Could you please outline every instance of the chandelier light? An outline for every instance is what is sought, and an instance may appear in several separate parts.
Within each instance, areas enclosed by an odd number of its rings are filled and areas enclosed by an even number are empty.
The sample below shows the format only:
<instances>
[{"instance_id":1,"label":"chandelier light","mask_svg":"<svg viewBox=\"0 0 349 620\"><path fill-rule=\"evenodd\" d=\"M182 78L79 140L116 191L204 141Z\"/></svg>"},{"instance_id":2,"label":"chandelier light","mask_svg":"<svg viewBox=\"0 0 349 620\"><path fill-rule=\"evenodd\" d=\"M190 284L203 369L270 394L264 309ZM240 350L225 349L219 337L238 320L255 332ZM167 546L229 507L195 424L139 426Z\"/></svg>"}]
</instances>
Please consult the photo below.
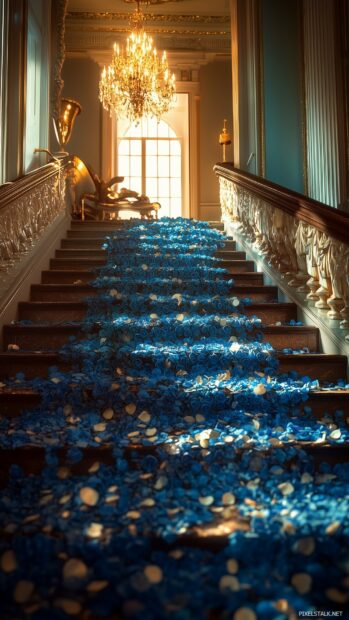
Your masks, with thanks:
<instances>
[{"instance_id":1,"label":"chandelier light","mask_svg":"<svg viewBox=\"0 0 349 620\"><path fill-rule=\"evenodd\" d=\"M160 58L153 44L153 39L145 31L142 25L144 17L140 9L138 0L136 9L131 18L134 28L127 39L125 48L115 43L111 65L103 69L99 85L99 96L104 108L112 115L114 111L117 117L126 117L132 122L139 122L143 116L156 117L159 121L161 116L170 109L174 102L175 94L175 77L169 70L166 53L165 50Z\"/></svg>"}]
</instances>

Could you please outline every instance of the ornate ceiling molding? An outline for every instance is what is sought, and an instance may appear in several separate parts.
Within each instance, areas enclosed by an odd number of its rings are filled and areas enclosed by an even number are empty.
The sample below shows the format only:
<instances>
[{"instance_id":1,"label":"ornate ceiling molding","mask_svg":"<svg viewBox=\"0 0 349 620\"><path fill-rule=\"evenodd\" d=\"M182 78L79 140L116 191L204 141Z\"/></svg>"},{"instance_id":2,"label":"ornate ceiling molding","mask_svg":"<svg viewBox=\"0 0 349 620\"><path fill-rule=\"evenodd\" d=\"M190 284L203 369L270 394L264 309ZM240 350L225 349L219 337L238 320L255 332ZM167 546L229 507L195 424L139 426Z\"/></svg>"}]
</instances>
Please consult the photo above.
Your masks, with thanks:
<instances>
[{"instance_id":1,"label":"ornate ceiling molding","mask_svg":"<svg viewBox=\"0 0 349 620\"><path fill-rule=\"evenodd\" d=\"M204 24L230 24L230 17L227 15L199 15L189 14L185 15L173 14L154 14L144 13L144 22L164 22L181 23ZM73 11L68 13L67 17L69 21L73 22L78 21L129 21L130 17L130 13L112 12Z\"/></svg>"},{"instance_id":2,"label":"ornate ceiling molding","mask_svg":"<svg viewBox=\"0 0 349 620\"><path fill-rule=\"evenodd\" d=\"M184 0L140 0L139 4L146 5L158 5L162 4L175 3L181 2ZM122 0L127 4L136 4L138 0Z\"/></svg>"},{"instance_id":3,"label":"ornate ceiling molding","mask_svg":"<svg viewBox=\"0 0 349 620\"><path fill-rule=\"evenodd\" d=\"M157 38L156 42L158 49L177 50L204 50L222 53L230 53L230 37L224 36L189 36L183 33L182 36L178 36L177 29L167 34L161 31ZM124 30L116 33L112 31L107 32L93 31L88 29L84 31L67 31L66 36L67 56L72 56L79 52L83 54L89 50L105 50L109 55L109 62L111 57L113 44L117 40L128 31Z\"/></svg>"},{"instance_id":4,"label":"ornate ceiling molding","mask_svg":"<svg viewBox=\"0 0 349 620\"><path fill-rule=\"evenodd\" d=\"M147 31L151 34L177 35L192 36L202 37L203 36L212 36L219 37L228 36L229 32L224 30L199 30L180 28L149 28ZM70 32L90 32L113 33L129 33L130 29L126 27L101 25L102 26L96 26L92 25L87 27L70 28Z\"/></svg>"},{"instance_id":5,"label":"ornate ceiling molding","mask_svg":"<svg viewBox=\"0 0 349 620\"><path fill-rule=\"evenodd\" d=\"M188 6L189 0L181 5L182 0L147 0L141 4L153 5L153 11L143 13L147 31L156 38L156 44L159 49L176 50L204 50L222 53L230 52L230 16L224 11L215 14L215 7L211 8L212 12L196 13L196 9L190 13L184 14L180 10L181 6ZM124 0L118 3L115 11L101 11L97 9L85 11L80 11L72 6L72 10L68 14L66 24L66 41L68 53L80 53L92 49L98 49L110 52L114 42L122 40L130 31L130 18L131 12L127 10L126 5L136 4L134 0ZM197 3L193 2L192 6L197 8Z\"/></svg>"}]
</instances>

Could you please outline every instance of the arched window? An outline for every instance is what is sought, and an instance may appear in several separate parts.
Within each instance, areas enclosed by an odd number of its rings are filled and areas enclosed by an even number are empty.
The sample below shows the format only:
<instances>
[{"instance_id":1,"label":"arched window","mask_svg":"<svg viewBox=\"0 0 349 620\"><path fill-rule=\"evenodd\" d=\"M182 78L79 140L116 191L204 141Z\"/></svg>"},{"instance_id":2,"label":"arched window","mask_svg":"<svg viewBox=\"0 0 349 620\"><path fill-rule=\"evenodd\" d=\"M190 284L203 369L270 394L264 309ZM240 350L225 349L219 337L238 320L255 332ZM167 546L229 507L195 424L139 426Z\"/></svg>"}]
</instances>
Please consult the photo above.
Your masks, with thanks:
<instances>
[{"instance_id":1,"label":"arched window","mask_svg":"<svg viewBox=\"0 0 349 620\"><path fill-rule=\"evenodd\" d=\"M182 211L182 171L181 142L168 124L163 121L158 122L154 119L143 118L138 125L131 125L120 140L118 148L118 174L124 176L124 186L149 196L151 201L158 201L161 205L160 216L179 217Z\"/></svg>"}]
</instances>

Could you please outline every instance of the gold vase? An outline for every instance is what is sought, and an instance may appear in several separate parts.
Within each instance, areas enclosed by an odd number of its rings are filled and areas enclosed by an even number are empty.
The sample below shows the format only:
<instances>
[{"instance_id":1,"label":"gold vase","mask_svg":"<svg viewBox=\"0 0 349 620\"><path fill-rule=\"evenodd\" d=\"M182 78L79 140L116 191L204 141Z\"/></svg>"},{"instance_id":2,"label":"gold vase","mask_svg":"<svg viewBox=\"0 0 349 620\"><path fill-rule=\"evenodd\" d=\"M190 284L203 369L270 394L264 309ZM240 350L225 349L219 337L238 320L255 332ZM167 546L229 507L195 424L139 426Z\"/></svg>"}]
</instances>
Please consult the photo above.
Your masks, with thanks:
<instances>
[{"instance_id":1,"label":"gold vase","mask_svg":"<svg viewBox=\"0 0 349 620\"><path fill-rule=\"evenodd\" d=\"M78 102L71 99L62 98L60 102L60 109L58 118L53 119L56 137L60 147L60 152L61 154L65 153L65 145L69 142L76 117L81 113L82 109L81 105Z\"/></svg>"}]
</instances>

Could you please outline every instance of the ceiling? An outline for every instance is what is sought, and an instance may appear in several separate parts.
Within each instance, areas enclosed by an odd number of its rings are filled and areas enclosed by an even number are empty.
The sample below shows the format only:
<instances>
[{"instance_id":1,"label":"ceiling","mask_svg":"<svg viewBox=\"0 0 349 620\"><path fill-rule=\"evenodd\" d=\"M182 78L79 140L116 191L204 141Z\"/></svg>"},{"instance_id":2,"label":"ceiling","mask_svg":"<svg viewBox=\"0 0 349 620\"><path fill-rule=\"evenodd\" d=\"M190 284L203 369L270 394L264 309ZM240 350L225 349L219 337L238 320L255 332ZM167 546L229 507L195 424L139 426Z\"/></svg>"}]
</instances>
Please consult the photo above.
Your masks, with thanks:
<instances>
[{"instance_id":1,"label":"ceiling","mask_svg":"<svg viewBox=\"0 0 349 620\"><path fill-rule=\"evenodd\" d=\"M230 54L230 23L229 0L141 0L140 5L145 17L145 26L147 31L153 34L158 48L181 53L192 52L213 54L224 57ZM98 59L98 54L110 53L114 42L125 38L129 30L129 17L136 7L136 0L69 0L66 24L66 47L68 56L87 54Z\"/></svg>"},{"instance_id":2,"label":"ceiling","mask_svg":"<svg viewBox=\"0 0 349 620\"><path fill-rule=\"evenodd\" d=\"M229 15L229 0L140 0L141 9L145 12L150 11L156 13L179 13L189 14L194 13L196 14ZM102 12L107 11L111 12L126 11L132 11L136 6L136 0L69 0L68 7L69 11L82 11Z\"/></svg>"}]
</instances>

